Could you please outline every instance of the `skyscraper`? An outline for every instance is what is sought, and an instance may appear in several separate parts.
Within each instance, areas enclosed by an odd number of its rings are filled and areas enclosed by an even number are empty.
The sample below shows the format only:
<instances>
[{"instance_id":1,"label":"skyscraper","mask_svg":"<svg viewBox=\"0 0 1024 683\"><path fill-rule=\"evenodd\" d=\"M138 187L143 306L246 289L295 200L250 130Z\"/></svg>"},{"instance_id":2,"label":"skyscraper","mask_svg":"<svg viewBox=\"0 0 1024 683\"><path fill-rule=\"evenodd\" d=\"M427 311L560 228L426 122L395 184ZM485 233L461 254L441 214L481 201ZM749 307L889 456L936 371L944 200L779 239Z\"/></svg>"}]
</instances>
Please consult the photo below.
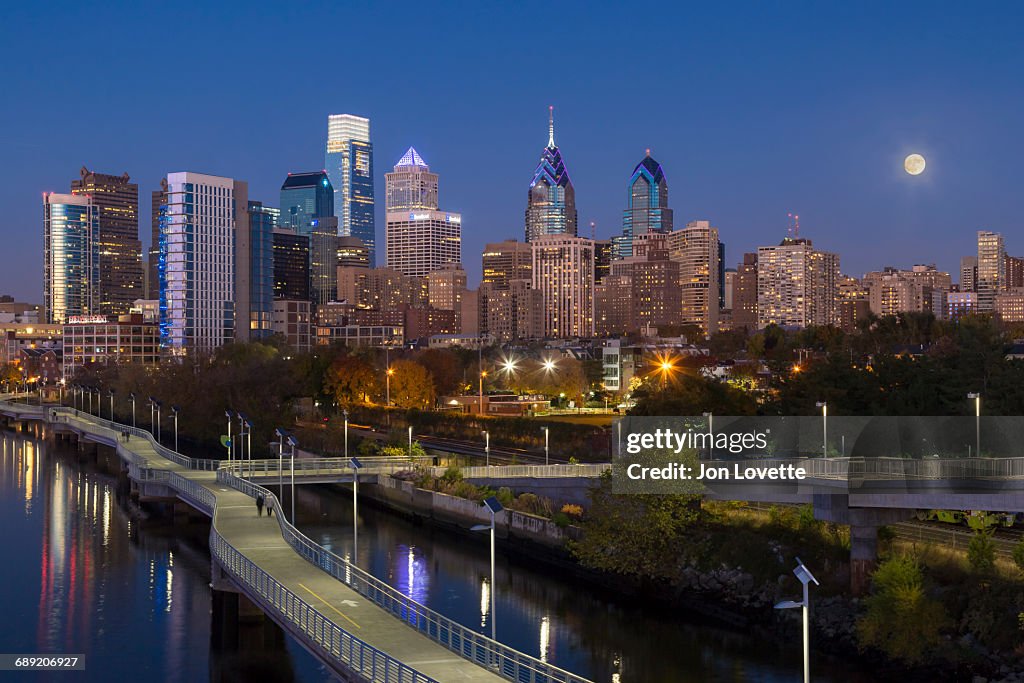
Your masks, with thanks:
<instances>
[{"instance_id":1,"label":"skyscraper","mask_svg":"<svg viewBox=\"0 0 1024 683\"><path fill-rule=\"evenodd\" d=\"M71 194L76 195L88 195L99 212L99 251L100 257L99 313L116 315L127 314L134 300L144 297L144 275L141 259L141 244L139 240L139 198L138 185L131 182L127 172L119 176L94 172L83 166L80 170L80 178L71 181Z\"/></svg>"},{"instance_id":2,"label":"skyscraper","mask_svg":"<svg viewBox=\"0 0 1024 683\"><path fill-rule=\"evenodd\" d=\"M650 155L649 149L646 156L635 168L630 179L628 188L627 207L623 213L623 227L621 236L615 239L615 258L625 258L633 255L633 236L649 232L667 233L673 230L673 218L672 211L668 206L668 192L667 181L660 165Z\"/></svg>"},{"instance_id":3,"label":"skyscraper","mask_svg":"<svg viewBox=\"0 0 1024 683\"><path fill-rule=\"evenodd\" d=\"M540 291L543 303L544 335L553 338L590 337L594 331L594 241L587 239L563 234L538 235L532 242L532 267L533 289Z\"/></svg>"},{"instance_id":4,"label":"skyscraper","mask_svg":"<svg viewBox=\"0 0 1024 683\"><path fill-rule=\"evenodd\" d=\"M976 291L978 268L978 260L977 256L963 256L960 261L960 277L959 288L961 292Z\"/></svg>"},{"instance_id":5,"label":"skyscraper","mask_svg":"<svg viewBox=\"0 0 1024 683\"><path fill-rule=\"evenodd\" d=\"M165 177L160 180L161 190L151 191L151 243L148 255L147 292L145 298L152 300L159 300L160 296L159 259L160 253L159 243L160 239L160 221L161 207L167 203L167 181Z\"/></svg>"},{"instance_id":6,"label":"skyscraper","mask_svg":"<svg viewBox=\"0 0 1024 683\"><path fill-rule=\"evenodd\" d=\"M273 333L274 263L274 231L279 215L279 210L271 207L266 207L259 201L248 201L248 212L250 236L249 245L249 321L239 321L240 328L244 324L249 339L255 340L270 337Z\"/></svg>"},{"instance_id":7,"label":"skyscraper","mask_svg":"<svg viewBox=\"0 0 1024 683\"><path fill-rule=\"evenodd\" d=\"M978 231L977 236L978 259L977 268L977 303L979 312L990 312L994 310L995 297L998 292L1003 289L1006 278L1006 254L1002 234L989 231Z\"/></svg>"},{"instance_id":8,"label":"skyscraper","mask_svg":"<svg viewBox=\"0 0 1024 683\"><path fill-rule=\"evenodd\" d=\"M387 267L400 271L403 275L422 277L449 264L461 264L461 214L438 211L438 175L430 173L429 166L411 146L386 177L387 212L386 217L385 258Z\"/></svg>"},{"instance_id":9,"label":"skyscraper","mask_svg":"<svg viewBox=\"0 0 1024 683\"><path fill-rule=\"evenodd\" d=\"M370 119L348 114L329 115L325 163L326 171L332 185L334 194L332 215L337 217L339 235L357 237L367 246L371 267L376 263L373 172L373 150L370 138Z\"/></svg>"},{"instance_id":10,"label":"skyscraper","mask_svg":"<svg viewBox=\"0 0 1024 683\"><path fill-rule=\"evenodd\" d=\"M167 203L161 208L160 227L160 318L161 346L176 355L195 352L208 353L235 338L236 308L243 319L248 319L249 295L248 288L249 268L248 183L227 178L191 172L176 172L167 175ZM239 291L238 282L245 283L244 291Z\"/></svg>"},{"instance_id":11,"label":"skyscraper","mask_svg":"<svg viewBox=\"0 0 1024 683\"><path fill-rule=\"evenodd\" d=\"M786 237L778 246L759 247L757 259L758 279L758 328L773 324L788 327L818 326L838 324L838 311L839 255L814 249L810 239Z\"/></svg>"},{"instance_id":12,"label":"skyscraper","mask_svg":"<svg viewBox=\"0 0 1024 683\"><path fill-rule=\"evenodd\" d=\"M757 290L757 253L744 253L742 262L738 264L734 281L732 305L732 325L734 329L753 329L757 324L757 305L758 301Z\"/></svg>"},{"instance_id":13,"label":"skyscraper","mask_svg":"<svg viewBox=\"0 0 1024 683\"><path fill-rule=\"evenodd\" d=\"M482 283L494 285L498 289L507 289L512 281L519 280L532 280L532 250L530 244L513 240L505 240L500 242L486 244L482 256Z\"/></svg>"},{"instance_id":14,"label":"skyscraper","mask_svg":"<svg viewBox=\"0 0 1024 683\"><path fill-rule=\"evenodd\" d=\"M99 313L100 272L99 227L100 209L90 197L67 194L48 193L43 195L44 224L44 315L48 324L66 324L69 317Z\"/></svg>"},{"instance_id":15,"label":"skyscraper","mask_svg":"<svg viewBox=\"0 0 1024 683\"><path fill-rule=\"evenodd\" d=\"M720 275L719 257L720 251L718 230L707 221L693 221L680 230L674 231L667 236L669 258L679 262L681 308L680 312L682 324L697 324L707 336L718 331L718 320L720 297L719 279Z\"/></svg>"},{"instance_id":16,"label":"skyscraper","mask_svg":"<svg viewBox=\"0 0 1024 683\"><path fill-rule=\"evenodd\" d=\"M334 205L335 193L327 173L323 171L301 173L289 173L280 190L280 224L309 238L310 274L310 298L313 304L320 305L335 300L337 291L337 272L339 243L338 220L335 216Z\"/></svg>"},{"instance_id":17,"label":"skyscraper","mask_svg":"<svg viewBox=\"0 0 1024 683\"><path fill-rule=\"evenodd\" d=\"M273 295L275 299L284 299L292 301L310 301L310 260L309 235L299 235L294 229L278 227L274 229L272 237L273 243Z\"/></svg>"},{"instance_id":18,"label":"skyscraper","mask_svg":"<svg viewBox=\"0 0 1024 683\"><path fill-rule=\"evenodd\" d=\"M575 237L577 233L577 214L575 202L575 191L566 169L559 148L555 145L553 121L553 107L549 107L549 139L533 175L528 194L528 204L525 214L525 241L530 242L543 235L566 235Z\"/></svg>"}]
</instances>

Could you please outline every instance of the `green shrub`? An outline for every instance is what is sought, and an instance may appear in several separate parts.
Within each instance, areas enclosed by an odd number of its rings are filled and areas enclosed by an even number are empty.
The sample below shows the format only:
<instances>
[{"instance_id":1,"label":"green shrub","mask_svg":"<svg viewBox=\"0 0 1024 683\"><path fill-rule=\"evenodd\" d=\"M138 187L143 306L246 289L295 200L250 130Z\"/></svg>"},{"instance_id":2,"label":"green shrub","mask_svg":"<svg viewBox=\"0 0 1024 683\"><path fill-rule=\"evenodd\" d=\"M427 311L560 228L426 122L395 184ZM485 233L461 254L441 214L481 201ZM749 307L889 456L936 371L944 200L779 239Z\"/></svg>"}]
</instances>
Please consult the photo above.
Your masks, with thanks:
<instances>
[{"instance_id":1,"label":"green shrub","mask_svg":"<svg viewBox=\"0 0 1024 683\"><path fill-rule=\"evenodd\" d=\"M816 529L821 524L814 516L813 504L804 504L799 507L798 516L798 525L801 531L806 531Z\"/></svg>"},{"instance_id":2,"label":"green shrub","mask_svg":"<svg viewBox=\"0 0 1024 683\"><path fill-rule=\"evenodd\" d=\"M553 515L552 521L560 528L564 528L568 526L571 522L570 517L566 514L560 511Z\"/></svg>"},{"instance_id":3,"label":"green shrub","mask_svg":"<svg viewBox=\"0 0 1024 683\"><path fill-rule=\"evenodd\" d=\"M450 465L445 471L441 478L445 483L450 484L463 480L463 475L460 469L455 465Z\"/></svg>"},{"instance_id":4,"label":"green shrub","mask_svg":"<svg viewBox=\"0 0 1024 683\"><path fill-rule=\"evenodd\" d=\"M1017 568L1020 572L1024 573L1024 538L1014 546L1012 553L1012 558Z\"/></svg>"},{"instance_id":5,"label":"green shrub","mask_svg":"<svg viewBox=\"0 0 1024 683\"><path fill-rule=\"evenodd\" d=\"M991 573L995 567L995 546L992 540L992 531L983 531L979 530L972 537L967 550L967 554L968 562L975 571L981 573Z\"/></svg>"},{"instance_id":6,"label":"green shrub","mask_svg":"<svg viewBox=\"0 0 1024 683\"><path fill-rule=\"evenodd\" d=\"M510 507L514 499L514 495L509 487L501 487L497 492L496 496L499 502L505 507Z\"/></svg>"},{"instance_id":7,"label":"green shrub","mask_svg":"<svg viewBox=\"0 0 1024 683\"><path fill-rule=\"evenodd\" d=\"M923 572L914 558L900 554L879 565L872 577L872 593L866 600L867 610L857 624L860 646L877 648L891 658L901 660L909 664L916 664L924 661L931 651L943 642L941 631L951 623L941 603L926 597Z\"/></svg>"}]
</instances>

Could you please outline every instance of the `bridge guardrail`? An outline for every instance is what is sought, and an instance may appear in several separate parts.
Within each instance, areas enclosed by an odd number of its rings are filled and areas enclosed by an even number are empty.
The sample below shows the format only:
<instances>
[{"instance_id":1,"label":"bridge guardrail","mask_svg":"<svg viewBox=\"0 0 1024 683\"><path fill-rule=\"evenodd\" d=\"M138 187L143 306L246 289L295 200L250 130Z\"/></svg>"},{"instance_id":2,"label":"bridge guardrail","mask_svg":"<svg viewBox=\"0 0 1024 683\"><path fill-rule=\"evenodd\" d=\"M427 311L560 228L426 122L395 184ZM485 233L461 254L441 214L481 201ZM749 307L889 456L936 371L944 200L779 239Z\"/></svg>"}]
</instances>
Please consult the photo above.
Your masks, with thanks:
<instances>
[{"instance_id":1,"label":"bridge guardrail","mask_svg":"<svg viewBox=\"0 0 1024 683\"><path fill-rule=\"evenodd\" d=\"M221 461L220 469L241 476L289 474L291 470L290 459L274 459L236 460L229 462ZM374 457L360 458L363 470L377 473L401 471L432 463L431 457L406 458L384 457ZM296 458L294 462L295 473L310 474L349 472L353 469L344 458Z\"/></svg>"},{"instance_id":2,"label":"bridge guardrail","mask_svg":"<svg viewBox=\"0 0 1024 683\"><path fill-rule=\"evenodd\" d=\"M501 677L521 683L592 683L588 680L506 646L435 612L311 540L278 513L277 518L283 537L298 554L422 634L465 659L491 669ZM276 499L269 490L239 477L226 470L218 470L217 480L253 497L260 493L267 499Z\"/></svg>"},{"instance_id":3,"label":"bridge guardrail","mask_svg":"<svg viewBox=\"0 0 1024 683\"><path fill-rule=\"evenodd\" d=\"M460 467L463 478L559 478L584 477L599 477L603 472L612 468L610 462L601 464L592 464L566 465L562 464L544 465L501 465ZM433 467L430 472L437 478L444 475L446 468L442 467Z\"/></svg>"}]
</instances>

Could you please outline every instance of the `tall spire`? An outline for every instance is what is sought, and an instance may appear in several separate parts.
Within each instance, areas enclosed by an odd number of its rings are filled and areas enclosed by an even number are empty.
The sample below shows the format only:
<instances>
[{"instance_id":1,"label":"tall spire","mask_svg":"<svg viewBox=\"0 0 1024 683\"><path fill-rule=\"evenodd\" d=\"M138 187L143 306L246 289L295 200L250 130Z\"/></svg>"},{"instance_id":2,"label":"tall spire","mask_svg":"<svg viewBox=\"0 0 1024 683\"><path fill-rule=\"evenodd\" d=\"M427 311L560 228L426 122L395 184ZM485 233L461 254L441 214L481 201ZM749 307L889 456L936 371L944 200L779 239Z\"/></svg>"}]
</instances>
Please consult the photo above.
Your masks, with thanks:
<instances>
[{"instance_id":1,"label":"tall spire","mask_svg":"<svg viewBox=\"0 0 1024 683\"><path fill-rule=\"evenodd\" d=\"M555 149L556 147L554 139L553 108L553 104L549 108L549 140L547 145L549 149Z\"/></svg>"}]
</instances>

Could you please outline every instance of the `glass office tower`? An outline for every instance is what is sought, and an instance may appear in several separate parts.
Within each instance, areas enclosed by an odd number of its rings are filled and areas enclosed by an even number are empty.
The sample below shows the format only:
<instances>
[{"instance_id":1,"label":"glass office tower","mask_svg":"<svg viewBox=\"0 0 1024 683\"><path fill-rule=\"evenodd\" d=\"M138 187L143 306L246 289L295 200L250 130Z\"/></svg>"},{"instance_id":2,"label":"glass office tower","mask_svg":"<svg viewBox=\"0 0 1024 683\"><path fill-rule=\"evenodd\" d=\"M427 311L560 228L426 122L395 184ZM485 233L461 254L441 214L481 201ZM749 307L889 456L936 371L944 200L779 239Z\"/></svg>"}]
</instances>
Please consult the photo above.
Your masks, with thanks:
<instances>
[{"instance_id":1,"label":"glass office tower","mask_svg":"<svg viewBox=\"0 0 1024 683\"><path fill-rule=\"evenodd\" d=\"M577 235L577 216L574 187L570 179L559 150L554 141L553 106L549 111L549 138L547 146L542 150L541 158L531 181L528 196L528 204L525 214L525 241L530 242L543 235Z\"/></svg>"},{"instance_id":2,"label":"glass office tower","mask_svg":"<svg viewBox=\"0 0 1024 683\"><path fill-rule=\"evenodd\" d=\"M44 223L44 310L47 324L66 324L69 317L99 313L100 270L99 233L99 209L89 197L66 194L48 193L43 195Z\"/></svg>"},{"instance_id":3,"label":"glass office tower","mask_svg":"<svg viewBox=\"0 0 1024 683\"><path fill-rule=\"evenodd\" d=\"M627 207L623 213L623 227L621 236L615 240L615 258L625 258L633 256L633 246L634 236L650 232L661 233L670 233L673 228L673 212L668 206L668 194L667 181L660 165L650 156L649 149L647 155L635 168L629 181Z\"/></svg>"},{"instance_id":4,"label":"glass office tower","mask_svg":"<svg viewBox=\"0 0 1024 683\"><path fill-rule=\"evenodd\" d=\"M271 207L266 207L259 201L248 201L248 208L250 231L249 253L250 257L250 318L248 322L250 331L250 339L257 340L273 335L272 322L274 287L274 232L279 215L279 210Z\"/></svg>"},{"instance_id":5,"label":"glass office tower","mask_svg":"<svg viewBox=\"0 0 1024 683\"><path fill-rule=\"evenodd\" d=\"M349 236L361 239L368 248L371 266L375 265L375 233L373 167L373 149L370 137L369 119L348 114L329 115L325 163L326 170L334 191L334 206L333 215L337 218L339 235L345 237Z\"/></svg>"}]
</instances>

